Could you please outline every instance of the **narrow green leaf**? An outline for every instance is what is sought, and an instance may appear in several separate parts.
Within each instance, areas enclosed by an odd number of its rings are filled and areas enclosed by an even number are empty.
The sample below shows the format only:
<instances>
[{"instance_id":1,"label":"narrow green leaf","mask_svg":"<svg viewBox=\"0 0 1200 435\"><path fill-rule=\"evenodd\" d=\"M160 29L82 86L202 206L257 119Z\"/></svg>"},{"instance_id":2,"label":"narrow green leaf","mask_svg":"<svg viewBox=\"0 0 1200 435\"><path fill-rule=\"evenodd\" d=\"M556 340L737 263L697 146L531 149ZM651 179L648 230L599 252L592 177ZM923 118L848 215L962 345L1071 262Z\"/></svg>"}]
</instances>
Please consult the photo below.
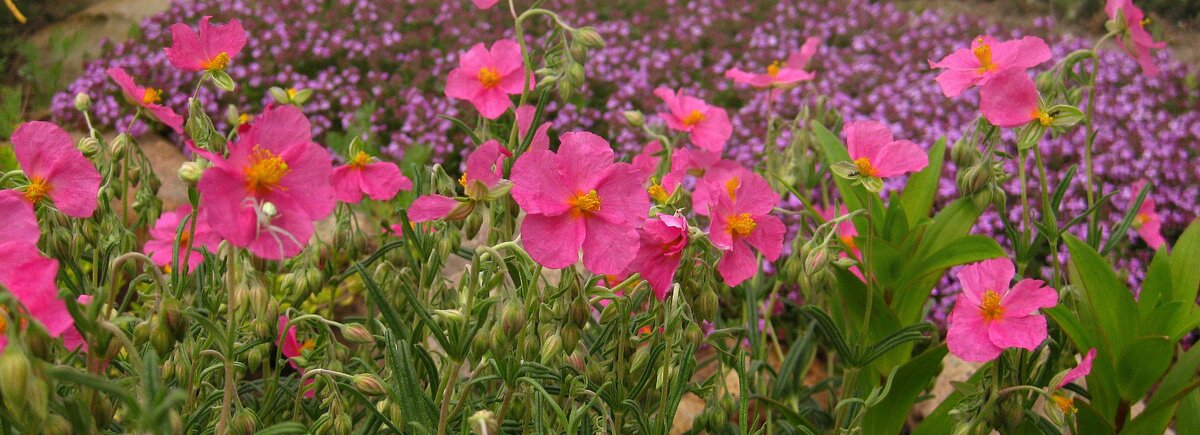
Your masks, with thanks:
<instances>
[{"instance_id":1,"label":"narrow green leaf","mask_svg":"<svg viewBox=\"0 0 1200 435\"><path fill-rule=\"evenodd\" d=\"M1200 269L1197 265L1197 260L1200 256L1200 220L1194 220L1176 242L1171 253L1171 263L1172 277L1171 281L1174 290L1172 300L1188 302L1195 302L1200 291Z\"/></svg>"}]
</instances>

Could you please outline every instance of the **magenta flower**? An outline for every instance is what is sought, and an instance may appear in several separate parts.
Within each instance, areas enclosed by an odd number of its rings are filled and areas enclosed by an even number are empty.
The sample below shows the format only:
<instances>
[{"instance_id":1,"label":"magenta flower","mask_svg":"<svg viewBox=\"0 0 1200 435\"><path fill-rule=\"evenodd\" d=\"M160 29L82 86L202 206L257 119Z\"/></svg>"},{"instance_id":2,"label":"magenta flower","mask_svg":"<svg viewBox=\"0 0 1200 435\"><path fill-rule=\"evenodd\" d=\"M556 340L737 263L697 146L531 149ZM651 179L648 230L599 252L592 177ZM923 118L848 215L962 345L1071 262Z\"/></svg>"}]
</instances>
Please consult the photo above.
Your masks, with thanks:
<instances>
[{"instance_id":1,"label":"magenta flower","mask_svg":"<svg viewBox=\"0 0 1200 435\"><path fill-rule=\"evenodd\" d=\"M533 119L536 113L536 107L531 105L525 104L515 110L515 118L518 125L518 134L523 141L532 127ZM529 150L549 150L549 140L548 131L551 126L551 122L544 122L534 133L529 146Z\"/></svg>"},{"instance_id":2,"label":"magenta flower","mask_svg":"<svg viewBox=\"0 0 1200 435\"><path fill-rule=\"evenodd\" d=\"M483 10L489 9L499 2L499 0L472 0L475 6L480 9L485 9Z\"/></svg>"},{"instance_id":3,"label":"magenta flower","mask_svg":"<svg viewBox=\"0 0 1200 435\"><path fill-rule=\"evenodd\" d=\"M710 210L710 221L709 236L714 245L723 250L724 254L718 264L717 269L727 285L735 286L758 273L758 265L751 248L755 249L770 262L778 258L782 250L785 227L780 219L770 214L780 199L763 177L748 171L731 193L721 187L709 186L711 196L717 198Z\"/></svg>"},{"instance_id":4,"label":"magenta flower","mask_svg":"<svg viewBox=\"0 0 1200 435\"><path fill-rule=\"evenodd\" d=\"M1132 222L1132 226L1140 237L1153 249L1158 249L1165 244L1165 240L1161 233L1161 219L1156 210L1156 202L1149 194L1144 200L1134 218ZM1147 182L1143 180L1136 183L1133 187L1133 195L1134 199Z\"/></svg>"},{"instance_id":5,"label":"magenta flower","mask_svg":"<svg viewBox=\"0 0 1200 435\"><path fill-rule=\"evenodd\" d=\"M668 194L672 193L683 181L687 176L701 177L709 171L719 167L723 168L737 166L736 162L721 159L720 153L686 148L679 148L672 151L671 158L671 167L667 174L663 177L662 186Z\"/></svg>"},{"instance_id":6,"label":"magenta flower","mask_svg":"<svg viewBox=\"0 0 1200 435\"><path fill-rule=\"evenodd\" d=\"M766 71L762 73L754 73L743 71L737 68L731 68L723 75L737 83L746 84L758 88L766 88L770 87L781 88L791 87L800 82L810 80L815 77L814 73L804 70L805 66L815 54L821 42L820 38L814 37L808 37L799 51L791 53L786 61L776 61L767 66Z\"/></svg>"},{"instance_id":7,"label":"magenta flower","mask_svg":"<svg viewBox=\"0 0 1200 435\"><path fill-rule=\"evenodd\" d=\"M162 97L162 90L148 87L144 88L137 85L132 78L121 67L107 69L107 74L121 87L124 98L133 105L143 108L156 119L179 133L183 133L183 125L184 121L182 117L169 108L158 104Z\"/></svg>"},{"instance_id":8,"label":"magenta flower","mask_svg":"<svg viewBox=\"0 0 1200 435\"><path fill-rule=\"evenodd\" d=\"M466 160L466 167L459 182L470 199L475 200L482 199L485 194L502 180L504 160L512 154L495 140L489 140L470 153ZM408 208L408 218L414 222L422 222L446 218L453 220L464 219L474 208L470 206L465 206L463 201L442 195L431 194L419 197Z\"/></svg>"},{"instance_id":9,"label":"magenta flower","mask_svg":"<svg viewBox=\"0 0 1200 435\"><path fill-rule=\"evenodd\" d=\"M1150 77L1156 77L1159 72L1158 66L1154 63L1150 53L1151 49L1160 49L1166 46L1165 42L1155 42L1145 28L1149 21L1145 16L1142 10L1133 4L1132 0L1107 0L1105 10L1110 20L1118 20L1118 15L1124 16L1124 22L1119 24L1125 27L1126 32L1121 35L1118 42L1124 50L1133 55L1145 74Z\"/></svg>"},{"instance_id":10,"label":"magenta flower","mask_svg":"<svg viewBox=\"0 0 1200 435\"><path fill-rule=\"evenodd\" d=\"M197 186L204 207L200 208L201 217L214 231L234 245L247 248L256 255L268 259L281 259L298 254L312 235L314 222L327 216L335 206L334 193L330 183L332 168L330 153L312 141L310 123L297 107L289 106L269 107L229 146L229 155L225 157L202 152L215 165L204 173Z\"/></svg>"},{"instance_id":11,"label":"magenta flower","mask_svg":"<svg viewBox=\"0 0 1200 435\"><path fill-rule=\"evenodd\" d=\"M662 145L660 141L656 140L652 140L646 144L643 149L630 161L634 168L642 175L643 181L654 175L658 168L661 158L658 154L662 151Z\"/></svg>"},{"instance_id":12,"label":"magenta flower","mask_svg":"<svg viewBox=\"0 0 1200 435\"><path fill-rule=\"evenodd\" d=\"M178 207L175 211L164 213L160 216L155 225L150 231L151 239L145 243L143 250L159 267L171 267L177 231L183 219L191 213L191 206L186 204ZM220 236L213 232L206 222L198 217L194 233L191 230L191 223L187 224L179 235L178 243L179 247L178 260L182 263L187 256L187 271L190 272L203 261L202 248L215 253L221 240ZM192 249L192 254L187 254L188 248Z\"/></svg>"},{"instance_id":13,"label":"magenta flower","mask_svg":"<svg viewBox=\"0 0 1200 435\"><path fill-rule=\"evenodd\" d=\"M689 239L689 227L686 219L678 214L672 215L658 214L656 218L646 219L640 231L640 242L636 257L630 265L632 271L640 273L642 278L647 281L659 301L665 300L670 289L674 275L678 268Z\"/></svg>"},{"instance_id":14,"label":"magenta flower","mask_svg":"<svg viewBox=\"0 0 1200 435\"><path fill-rule=\"evenodd\" d=\"M982 87L980 91L980 110L988 122L999 127L1017 127L1038 119L1044 126L1049 126L1053 119L1047 114L1040 110L1038 94L1035 83L1023 70L1010 70L997 76L988 84Z\"/></svg>"},{"instance_id":15,"label":"magenta flower","mask_svg":"<svg viewBox=\"0 0 1200 435\"><path fill-rule=\"evenodd\" d=\"M1017 70L1023 72L1027 69L1040 64L1050 59L1051 55L1048 45L1041 38L1030 36L1021 39L1000 42L989 36L981 36L972 41L971 48L960 49L948 55L938 62L929 61L931 68L940 68L944 70L936 79L946 97L955 97L975 85L984 86L998 75L1010 70Z\"/></svg>"},{"instance_id":16,"label":"magenta flower","mask_svg":"<svg viewBox=\"0 0 1200 435\"><path fill-rule=\"evenodd\" d=\"M388 200L394 197L401 190L411 190L413 186L412 181L403 175L396 163L380 161L362 151L358 151L354 158L345 165L335 168L332 173L331 180L337 201L348 203L357 203L361 201L364 194L377 201Z\"/></svg>"},{"instance_id":17,"label":"magenta flower","mask_svg":"<svg viewBox=\"0 0 1200 435\"><path fill-rule=\"evenodd\" d=\"M494 42L490 50L481 43L477 44L459 58L459 66L449 73L445 91L447 97L469 100L486 119L496 119L513 105L508 95L522 93L526 75L524 70L520 47L516 41L505 39ZM528 86L532 89L534 81L531 76Z\"/></svg>"},{"instance_id":18,"label":"magenta flower","mask_svg":"<svg viewBox=\"0 0 1200 435\"><path fill-rule=\"evenodd\" d=\"M928 156L917 144L907 140L895 140L888 126L875 121L857 121L845 124L846 141L850 158L857 169L857 175L865 177L885 178L923 170L928 164Z\"/></svg>"},{"instance_id":19,"label":"magenta flower","mask_svg":"<svg viewBox=\"0 0 1200 435\"><path fill-rule=\"evenodd\" d=\"M1089 350L1077 365L1077 366L1068 371L1064 377L1057 386L1057 388L1061 388L1075 380L1087 376L1090 372L1097 352L1094 348Z\"/></svg>"},{"instance_id":20,"label":"magenta flower","mask_svg":"<svg viewBox=\"0 0 1200 435\"><path fill-rule=\"evenodd\" d=\"M703 216L709 216L711 206L715 205L718 198L713 196L713 192L719 192L723 195L733 195L743 179L752 172L733 161L727 160L721 160L705 171L692 194L692 206L696 213Z\"/></svg>"},{"instance_id":21,"label":"magenta flower","mask_svg":"<svg viewBox=\"0 0 1200 435\"><path fill-rule=\"evenodd\" d=\"M90 217L98 206L97 195L101 179L101 175L88 159L75 147L71 138L64 130L52 123L37 121L20 124L11 137L14 155L30 183L24 189L24 198L34 205L48 199L63 213L69 216L80 218Z\"/></svg>"},{"instance_id":22,"label":"magenta flower","mask_svg":"<svg viewBox=\"0 0 1200 435\"><path fill-rule=\"evenodd\" d=\"M178 69L185 71L217 71L224 70L232 59L238 55L246 43L246 35L238 19L232 19L225 25L209 25L210 16L205 16L200 20L198 34L185 24L177 23L169 27L172 34L172 46L165 49L169 62Z\"/></svg>"},{"instance_id":23,"label":"magenta flower","mask_svg":"<svg viewBox=\"0 0 1200 435\"><path fill-rule=\"evenodd\" d=\"M530 256L545 267L559 269L575 263L582 247L584 266L594 274L617 274L623 272L636 255L638 247L637 227L643 223L649 208L649 199L642 188L639 173L628 163L614 163L614 154L608 142L596 135L588 132L572 132L561 135L558 153L542 150L525 152L512 167L512 197L526 213L521 232L523 243Z\"/></svg>"},{"instance_id":24,"label":"magenta flower","mask_svg":"<svg viewBox=\"0 0 1200 435\"><path fill-rule=\"evenodd\" d=\"M302 344L298 342L296 327L293 325L288 327L289 320L286 315L280 315L278 319L278 328L276 344L280 349L280 353L286 358L288 363L303 376L305 370L294 362L293 358L300 357L304 350L312 350L315 345L313 340L307 340ZM311 398L315 396L315 390L309 389L302 394L306 398ZM310 378L303 383L304 388L316 381Z\"/></svg>"},{"instance_id":25,"label":"magenta flower","mask_svg":"<svg viewBox=\"0 0 1200 435\"><path fill-rule=\"evenodd\" d=\"M987 260L965 266L957 275L962 287L962 292L957 298L950 316L946 341L951 353L966 361L981 362L993 360L1006 348L1034 349L1044 341L1047 335L1045 317L1037 313L1037 309L1053 307L1057 304L1058 295L1055 289L1043 286L1043 281L1024 279L1010 288L1009 284L1015 275L1013 263L1007 258Z\"/></svg>"},{"instance_id":26,"label":"magenta flower","mask_svg":"<svg viewBox=\"0 0 1200 435\"><path fill-rule=\"evenodd\" d=\"M725 109L710 105L700 99L681 93L677 94L670 89L659 87L653 93L663 100L668 108L668 112L660 112L659 114L671 129L688 133L691 141L694 145L710 152L720 152L732 135L732 125Z\"/></svg>"},{"instance_id":27,"label":"magenta flower","mask_svg":"<svg viewBox=\"0 0 1200 435\"><path fill-rule=\"evenodd\" d=\"M40 236L40 229L32 205L25 201L21 193L13 190L0 191L0 217L5 226L0 230L0 285L8 290L25 308L32 318L42 324L51 336L62 337L73 329L74 321L62 300L58 299L56 280L59 265L58 261L42 255L36 244ZM0 340L0 351L8 343Z\"/></svg>"}]
</instances>

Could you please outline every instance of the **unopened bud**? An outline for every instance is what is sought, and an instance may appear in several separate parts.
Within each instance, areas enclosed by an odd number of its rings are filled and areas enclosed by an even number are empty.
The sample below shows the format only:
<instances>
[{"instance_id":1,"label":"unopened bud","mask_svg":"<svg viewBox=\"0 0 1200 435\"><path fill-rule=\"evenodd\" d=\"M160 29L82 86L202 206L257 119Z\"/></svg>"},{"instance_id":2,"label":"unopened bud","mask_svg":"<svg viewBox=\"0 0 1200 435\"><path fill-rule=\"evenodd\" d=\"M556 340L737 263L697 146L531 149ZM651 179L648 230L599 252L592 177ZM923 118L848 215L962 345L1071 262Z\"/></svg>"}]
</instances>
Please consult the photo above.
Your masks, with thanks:
<instances>
[{"instance_id":1,"label":"unopened bud","mask_svg":"<svg viewBox=\"0 0 1200 435\"><path fill-rule=\"evenodd\" d=\"M979 152L973 145L964 140L958 140L953 146L951 150L951 158L957 167L964 168L973 165L979 156Z\"/></svg>"},{"instance_id":2,"label":"unopened bud","mask_svg":"<svg viewBox=\"0 0 1200 435\"><path fill-rule=\"evenodd\" d=\"M194 161L190 161L182 164L177 172L178 177L183 181L189 185L196 185L205 171L211 165L206 162Z\"/></svg>"},{"instance_id":3,"label":"unopened bud","mask_svg":"<svg viewBox=\"0 0 1200 435\"><path fill-rule=\"evenodd\" d=\"M582 327L586 325L590 317L591 307L583 297L579 296L574 299L569 308L570 321L575 325L579 327Z\"/></svg>"},{"instance_id":4,"label":"unopened bud","mask_svg":"<svg viewBox=\"0 0 1200 435\"><path fill-rule=\"evenodd\" d=\"M91 101L90 96L86 93L80 92L75 95L74 101L74 105L77 110L81 112L85 112L90 109Z\"/></svg>"},{"instance_id":5,"label":"unopened bud","mask_svg":"<svg viewBox=\"0 0 1200 435\"><path fill-rule=\"evenodd\" d=\"M580 333L579 328L571 324L569 324L559 329L559 334L561 339L564 352L572 352L574 351L579 340Z\"/></svg>"},{"instance_id":6,"label":"unopened bud","mask_svg":"<svg viewBox=\"0 0 1200 435\"><path fill-rule=\"evenodd\" d=\"M13 414L20 415L25 405L28 381L30 374L30 363L28 358L19 347L11 344L0 356L0 390L5 400L5 404Z\"/></svg>"},{"instance_id":7,"label":"unopened bud","mask_svg":"<svg viewBox=\"0 0 1200 435\"><path fill-rule=\"evenodd\" d=\"M595 49L602 48L605 46L605 42L598 32L592 26L584 26L575 31L574 38L587 47Z\"/></svg>"},{"instance_id":8,"label":"unopened bud","mask_svg":"<svg viewBox=\"0 0 1200 435\"><path fill-rule=\"evenodd\" d=\"M625 118L631 127L638 128L642 127L644 125L645 121L644 115L639 111L633 110L622 112Z\"/></svg>"},{"instance_id":9,"label":"unopened bud","mask_svg":"<svg viewBox=\"0 0 1200 435\"><path fill-rule=\"evenodd\" d=\"M479 410L468 419L468 424L473 434L478 435L493 435L499 433L499 424L491 411L485 410Z\"/></svg>"},{"instance_id":10,"label":"unopened bud","mask_svg":"<svg viewBox=\"0 0 1200 435\"><path fill-rule=\"evenodd\" d=\"M636 375L641 373L645 369L649 359L651 346L640 346L635 352L631 358L630 368L630 372Z\"/></svg>"},{"instance_id":11,"label":"unopened bud","mask_svg":"<svg viewBox=\"0 0 1200 435\"><path fill-rule=\"evenodd\" d=\"M357 390L368 396L381 396L386 394L387 392L381 381L376 375L368 373L353 375L352 383Z\"/></svg>"},{"instance_id":12,"label":"unopened bud","mask_svg":"<svg viewBox=\"0 0 1200 435\"><path fill-rule=\"evenodd\" d=\"M358 344L369 344L374 343L374 337L366 327L360 324L347 324L342 329L342 335L348 342Z\"/></svg>"},{"instance_id":13,"label":"unopened bud","mask_svg":"<svg viewBox=\"0 0 1200 435\"><path fill-rule=\"evenodd\" d=\"M255 433L258 420L254 411L248 408L242 408L233 416L230 426L231 429L234 433L250 435Z\"/></svg>"},{"instance_id":14,"label":"unopened bud","mask_svg":"<svg viewBox=\"0 0 1200 435\"><path fill-rule=\"evenodd\" d=\"M583 84L585 79L585 72L582 64L578 63L571 63L567 68L567 75L571 82L577 85Z\"/></svg>"},{"instance_id":15,"label":"unopened bud","mask_svg":"<svg viewBox=\"0 0 1200 435\"><path fill-rule=\"evenodd\" d=\"M562 351L562 339L559 334L553 334L547 339L541 349L540 360L543 365L548 365L557 358L558 358Z\"/></svg>"},{"instance_id":16,"label":"unopened bud","mask_svg":"<svg viewBox=\"0 0 1200 435\"><path fill-rule=\"evenodd\" d=\"M463 224L463 231L465 238L469 240L475 238L482 226L482 218L481 214L471 213L473 214L468 215Z\"/></svg>"},{"instance_id":17,"label":"unopened bud","mask_svg":"<svg viewBox=\"0 0 1200 435\"><path fill-rule=\"evenodd\" d=\"M77 148L85 157L94 157L100 150L100 145L98 140L91 136L85 136L78 141Z\"/></svg>"},{"instance_id":18,"label":"unopened bud","mask_svg":"<svg viewBox=\"0 0 1200 435\"><path fill-rule=\"evenodd\" d=\"M115 137L109 144L110 149L110 153L115 160L124 157L126 151L130 144L131 138L126 134L122 133Z\"/></svg>"},{"instance_id":19,"label":"unopened bud","mask_svg":"<svg viewBox=\"0 0 1200 435\"><path fill-rule=\"evenodd\" d=\"M718 297L712 289L706 289L697 299L694 311L699 319L713 321L716 316L719 309L719 302Z\"/></svg>"},{"instance_id":20,"label":"unopened bud","mask_svg":"<svg viewBox=\"0 0 1200 435\"><path fill-rule=\"evenodd\" d=\"M524 307L517 299L509 299L504 305L501 312L501 323L505 333L510 337L515 337L517 333L523 329L526 323L526 315Z\"/></svg>"}]
</instances>

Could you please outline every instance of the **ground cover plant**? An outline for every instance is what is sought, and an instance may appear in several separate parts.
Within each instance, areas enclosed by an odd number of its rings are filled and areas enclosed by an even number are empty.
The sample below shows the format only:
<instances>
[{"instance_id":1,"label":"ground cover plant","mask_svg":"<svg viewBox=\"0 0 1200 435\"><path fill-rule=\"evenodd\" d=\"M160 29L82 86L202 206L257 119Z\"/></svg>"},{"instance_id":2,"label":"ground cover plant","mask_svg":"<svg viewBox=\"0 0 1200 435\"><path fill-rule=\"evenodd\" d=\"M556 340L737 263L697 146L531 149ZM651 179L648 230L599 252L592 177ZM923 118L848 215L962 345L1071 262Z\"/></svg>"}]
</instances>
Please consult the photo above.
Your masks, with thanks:
<instances>
[{"instance_id":1,"label":"ground cover plant","mask_svg":"<svg viewBox=\"0 0 1200 435\"><path fill-rule=\"evenodd\" d=\"M249 2L180 4L144 25L145 40L114 47L58 100L58 122L23 121L12 132L11 161L0 160L0 331L0 430L12 433L774 433L1154 433L1200 427L1200 353L1186 338L1200 325L1200 226L1195 222L1196 179L1195 90L1183 80L1188 69L1170 62L1144 13L1128 0L1108 0L1104 33L1094 41L1055 40L967 23L946 23L863 2L766 4L684 3L626 16L573 3L500 1L312 4L283 0L273 9ZM149 128L169 135L189 156L174 174L156 174L136 138ZM715 48L704 32L741 32L743 18L782 31ZM928 394L949 360L977 364L946 396ZM177 177L187 187L188 203L164 211L159 177ZM384 59L376 49L397 45L405 57ZM687 397L703 402L700 412L680 414ZM677 13L683 23L665 31L653 27ZM898 33L866 32L891 21ZM321 17L353 16L357 26Z\"/></svg>"}]
</instances>

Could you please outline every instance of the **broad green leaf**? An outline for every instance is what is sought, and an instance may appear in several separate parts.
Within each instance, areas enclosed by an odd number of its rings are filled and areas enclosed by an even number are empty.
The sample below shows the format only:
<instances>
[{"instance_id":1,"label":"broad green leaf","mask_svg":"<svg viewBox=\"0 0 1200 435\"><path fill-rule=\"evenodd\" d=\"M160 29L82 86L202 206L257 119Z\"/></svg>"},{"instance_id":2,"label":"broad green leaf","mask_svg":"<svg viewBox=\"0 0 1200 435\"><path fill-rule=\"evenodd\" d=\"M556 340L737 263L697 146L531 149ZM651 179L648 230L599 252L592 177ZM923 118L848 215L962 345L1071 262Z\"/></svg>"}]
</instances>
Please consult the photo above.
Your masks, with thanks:
<instances>
[{"instance_id":1,"label":"broad green leaf","mask_svg":"<svg viewBox=\"0 0 1200 435\"><path fill-rule=\"evenodd\" d=\"M1167 337L1172 343L1176 342L1196 326L1198 318L1194 313L1195 304L1178 301L1172 301L1165 304L1161 304L1153 310L1142 322L1140 326L1141 333L1147 335L1159 335Z\"/></svg>"},{"instance_id":2,"label":"broad green leaf","mask_svg":"<svg viewBox=\"0 0 1200 435\"><path fill-rule=\"evenodd\" d=\"M944 137L934 143L928 154L929 165L920 172L910 175L906 184L899 198L899 202L905 213L909 224L914 223L928 216L936 196L946 151L946 141Z\"/></svg>"},{"instance_id":3,"label":"broad green leaf","mask_svg":"<svg viewBox=\"0 0 1200 435\"><path fill-rule=\"evenodd\" d=\"M1200 267L1197 263L1197 259L1200 259L1200 219L1191 223L1174 245L1171 255L1172 284L1174 289L1172 300L1188 302L1196 302L1198 290L1200 292Z\"/></svg>"},{"instance_id":4,"label":"broad green leaf","mask_svg":"<svg viewBox=\"0 0 1200 435\"><path fill-rule=\"evenodd\" d=\"M1076 411L1075 418L1080 434L1097 435L1110 435L1116 433L1115 429L1109 421L1089 403L1085 401L1075 401Z\"/></svg>"},{"instance_id":5,"label":"broad green leaf","mask_svg":"<svg viewBox=\"0 0 1200 435\"><path fill-rule=\"evenodd\" d=\"M942 400L934 410L922 420L912 432L912 435L939 435L952 433L955 423L955 418L949 414L963 399L963 392L956 390ZM984 370L976 370L966 382L968 384L977 384L986 371Z\"/></svg>"},{"instance_id":6,"label":"broad green leaf","mask_svg":"<svg viewBox=\"0 0 1200 435\"><path fill-rule=\"evenodd\" d=\"M1189 418L1194 419L1200 418L1200 408L1188 413L1189 401L1195 398L1196 392L1189 393L1179 404L1178 413L1173 413L1176 404L1171 401L1188 387L1196 378L1195 372L1200 365L1200 346L1193 346L1188 352L1184 353L1167 373L1159 384L1154 394L1147 402L1147 410L1135 418L1127 425L1124 432L1133 433L1159 434L1164 433L1171 420L1172 415L1178 415L1178 427L1200 427L1200 420L1194 425L1185 425L1185 420Z\"/></svg>"},{"instance_id":7,"label":"broad green leaf","mask_svg":"<svg viewBox=\"0 0 1200 435\"><path fill-rule=\"evenodd\" d=\"M889 434L900 433L917 398L941 368L941 362L948 351L944 344L930 349L899 367L888 394L877 404L867 409L863 422L863 433L872 434Z\"/></svg>"},{"instance_id":8,"label":"broad green leaf","mask_svg":"<svg viewBox=\"0 0 1200 435\"><path fill-rule=\"evenodd\" d=\"M1161 249L1156 251L1147 271L1137 302L1140 315L1144 324L1150 314L1160 302L1172 300L1172 294L1170 260L1167 250Z\"/></svg>"},{"instance_id":9,"label":"broad green leaf","mask_svg":"<svg viewBox=\"0 0 1200 435\"><path fill-rule=\"evenodd\" d=\"M917 321L933 287L919 282L939 279L952 266L971 263L993 258L1006 257L1003 249L994 239L979 235L967 235L955 238L954 243L945 246L937 251L920 256L921 260L904 265L903 273L896 284L897 291L893 296L893 308L902 322L913 322Z\"/></svg>"},{"instance_id":10,"label":"broad green leaf","mask_svg":"<svg viewBox=\"0 0 1200 435\"><path fill-rule=\"evenodd\" d=\"M1166 337L1156 336L1139 337L1133 341L1122 351L1117 367L1117 371L1120 375L1117 379L1118 388L1124 400L1131 403L1136 401L1143 397L1168 368L1174 355L1172 343Z\"/></svg>"},{"instance_id":11,"label":"broad green leaf","mask_svg":"<svg viewBox=\"0 0 1200 435\"><path fill-rule=\"evenodd\" d=\"M1120 355L1125 345L1131 341L1137 329L1130 325L1131 320L1138 318L1136 304L1131 293L1115 274L1111 266L1092 248L1072 235L1066 234L1065 239L1070 255L1069 266L1071 283L1080 289L1083 295L1082 304L1093 313L1103 338L1109 345L1114 354Z\"/></svg>"}]
</instances>

